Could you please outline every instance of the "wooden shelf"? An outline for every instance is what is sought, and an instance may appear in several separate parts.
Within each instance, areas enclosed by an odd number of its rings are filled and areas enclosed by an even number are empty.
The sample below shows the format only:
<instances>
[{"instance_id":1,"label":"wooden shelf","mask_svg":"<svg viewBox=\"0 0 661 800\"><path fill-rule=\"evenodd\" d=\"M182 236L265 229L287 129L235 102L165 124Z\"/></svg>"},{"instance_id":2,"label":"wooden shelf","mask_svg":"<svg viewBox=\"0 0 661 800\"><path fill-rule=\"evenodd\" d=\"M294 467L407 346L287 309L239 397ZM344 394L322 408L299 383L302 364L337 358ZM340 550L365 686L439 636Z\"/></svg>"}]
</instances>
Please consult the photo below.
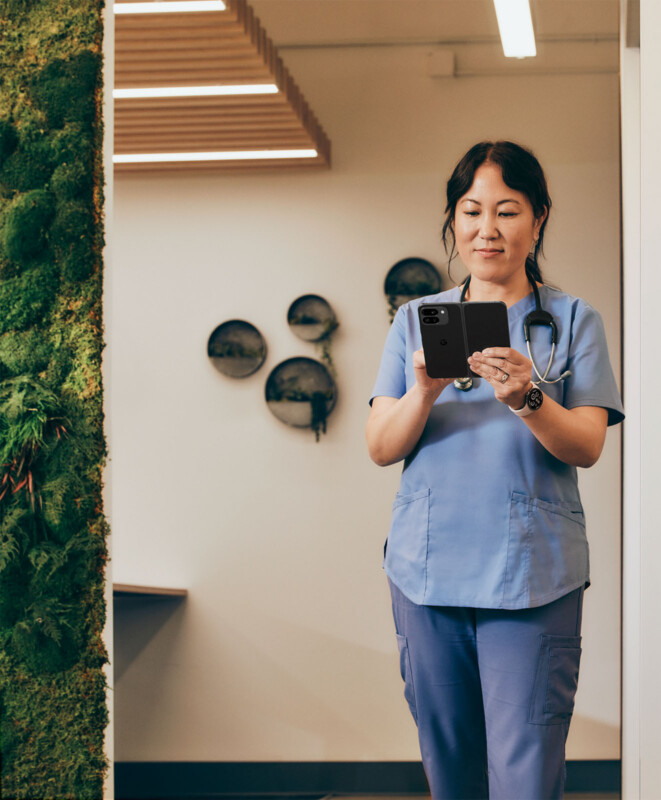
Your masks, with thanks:
<instances>
[{"instance_id":1,"label":"wooden shelf","mask_svg":"<svg viewBox=\"0 0 661 800\"><path fill-rule=\"evenodd\" d=\"M188 590L180 588L157 587L129 584L113 583L113 597L130 597L147 596L165 598L184 598L188 596Z\"/></svg>"}]
</instances>

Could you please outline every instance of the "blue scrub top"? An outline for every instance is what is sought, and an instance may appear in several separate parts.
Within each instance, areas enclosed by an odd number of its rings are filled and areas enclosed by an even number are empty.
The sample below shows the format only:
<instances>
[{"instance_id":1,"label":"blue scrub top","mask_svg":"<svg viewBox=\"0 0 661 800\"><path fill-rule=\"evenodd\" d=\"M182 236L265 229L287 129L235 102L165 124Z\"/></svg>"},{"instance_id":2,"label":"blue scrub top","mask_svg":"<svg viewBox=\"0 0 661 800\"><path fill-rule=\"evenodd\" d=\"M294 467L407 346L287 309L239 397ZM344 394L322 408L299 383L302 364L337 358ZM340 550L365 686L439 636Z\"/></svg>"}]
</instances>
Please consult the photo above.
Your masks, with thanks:
<instances>
[{"instance_id":1,"label":"blue scrub top","mask_svg":"<svg viewBox=\"0 0 661 800\"><path fill-rule=\"evenodd\" d=\"M555 458L536 440L523 421L495 398L492 387L484 380L474 379L473 389L464 393L448 385L434 404L420 440L405 461L399 490L394 502L384 565L387 575L410 600L418 604L517 609L544 605L582 585L589 586L589 558L584 515L578 490L576 469ZM558 329L558 341L548 381L569 369L572 375L554 385L541 384L544 394L566 407L593 406L607 408L609 426L625 418L609 359L603 324L599 313L583 301L544 285L540 289L541 306L553 315ZM423 302L459 301L459 288L410 302L399 308L388 335L373 395L400 398L415 382L411 356L421 345L417 308ZM508 309L511 346L527 357L523 328L524 317L536 307L532 293ZM531 327L531 346L536 365L543 375L550 354L551 338L549 326Z\"/></svg>"}]
</instances>

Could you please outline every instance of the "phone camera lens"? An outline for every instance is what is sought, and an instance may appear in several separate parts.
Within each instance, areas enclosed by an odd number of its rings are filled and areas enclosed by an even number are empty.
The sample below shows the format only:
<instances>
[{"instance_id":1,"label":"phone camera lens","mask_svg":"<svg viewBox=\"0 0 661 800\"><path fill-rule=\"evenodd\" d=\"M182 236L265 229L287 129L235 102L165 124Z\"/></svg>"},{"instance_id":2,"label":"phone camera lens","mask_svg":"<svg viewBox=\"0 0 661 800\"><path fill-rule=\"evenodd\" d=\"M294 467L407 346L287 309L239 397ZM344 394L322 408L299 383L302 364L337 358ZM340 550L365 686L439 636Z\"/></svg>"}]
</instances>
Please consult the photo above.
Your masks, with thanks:
<instances>
[{"instance_id":1,"label":"phone camera lens","mask_svg":"<svg viewBox=\"0 0 661 800\"><path fill-rule=\"evenodd\" d=\"M423 322L427 324L437 324L440 320L436 317L423 317Z\"/></svg>"},{"instance_id":2,"label":"phone camera lens","mask_svg":"<svg viewBox=\"0 0 661 800\"><path fill-rule=\"evenodd\" d=\"M438 315L438 310L435 308L424 308L422 312L424 316L434 316Z\"/></svg>"}]
</instances>

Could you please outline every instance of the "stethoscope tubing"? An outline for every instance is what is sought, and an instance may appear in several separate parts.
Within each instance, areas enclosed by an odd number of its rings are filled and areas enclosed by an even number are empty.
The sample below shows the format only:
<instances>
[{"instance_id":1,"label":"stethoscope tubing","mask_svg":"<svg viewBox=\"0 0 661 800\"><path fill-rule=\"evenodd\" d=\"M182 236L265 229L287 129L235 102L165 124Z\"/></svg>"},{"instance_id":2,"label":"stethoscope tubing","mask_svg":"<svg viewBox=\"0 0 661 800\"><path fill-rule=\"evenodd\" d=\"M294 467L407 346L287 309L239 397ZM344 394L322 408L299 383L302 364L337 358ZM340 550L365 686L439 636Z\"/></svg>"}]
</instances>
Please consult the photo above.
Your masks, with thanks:
<instances>
[{"instance_id":1,"label":"stethoscope tubing","mask_svg":"<svg viewBox=\"0 0 661 800\"><path fill-rule=\"evenodd\" d=\"M536 283L527 272L528 279L533 290L536 308L527 315L524 320L524 334L528 355L538 380L530 380L535 385L542 383L550 385L565 379L571 375L571 371L566 370L557 379L547 380L554 358L557 339L557 327L553 316L547 311L543 309L539 291ZM551 329L551 352L543 376L540 372L535 362L532 352L530 340L530 329L531 325L548 325ZM455 379L454 386L461 391L469 391L474 386L472 377ZM470 274L463 285L459 302L464 302L470 282Z\"/></svg>"}]
</instances>

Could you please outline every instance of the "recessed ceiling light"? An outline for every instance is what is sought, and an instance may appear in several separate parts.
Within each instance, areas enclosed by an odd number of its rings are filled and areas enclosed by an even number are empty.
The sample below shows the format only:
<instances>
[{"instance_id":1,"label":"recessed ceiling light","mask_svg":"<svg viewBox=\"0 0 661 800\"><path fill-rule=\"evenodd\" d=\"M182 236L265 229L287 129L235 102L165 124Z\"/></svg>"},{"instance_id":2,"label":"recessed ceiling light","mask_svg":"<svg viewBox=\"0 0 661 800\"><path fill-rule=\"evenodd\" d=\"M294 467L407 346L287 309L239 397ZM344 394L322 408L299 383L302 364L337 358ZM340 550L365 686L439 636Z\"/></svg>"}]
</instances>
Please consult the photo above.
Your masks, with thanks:
<instances>
[{"instance_id":1,"label":"recessed ceiling light","mask_svg":"<svg viewBox=\"0 0 661 800\"><path fill-rule=\"evenodd\" d=\"M162 98L205 96L245 95L262 94L276 94L279 90L275 84L239 84L237 85L195 86L169 87L123 88L113 90L113 97L117 99Z\"/></svg>"},{"instance_id":2,"label":"recessed ceiling light","mask_svg":"<svg viewBox=\"0 0 661 800\"><path fill-rule=\"evenodd\" d=\"M226 4L221 0L172 0L165 2L138 2L114 3L114 14L176 13L219 11L226 11Z\"/></svg>"},{"instance_id":3,"label":"recessed ceiling light","mask_svg":"<svg viewBox=\"0 0 661 800\"><path fill-rule=\"evenodd\" d=\"M198 152L162 153L128 154L113 155L113 162L118 164L135 163L221 161L279 159L316 158L319 153L314 149L299 149L295 150L259 150L237 151Z\"/></svg>"},{"instance_id":4,"label":"recessed ceiling light","mask_svg":"<svg viewBox=\"0 0 661 800\"><path fill-rule=\"evenodd\" d=\"M500 35L505 57L511 57L522 58L536 56L536 49L529 0L494 0Z\"/></svg>"}]
</instances>

